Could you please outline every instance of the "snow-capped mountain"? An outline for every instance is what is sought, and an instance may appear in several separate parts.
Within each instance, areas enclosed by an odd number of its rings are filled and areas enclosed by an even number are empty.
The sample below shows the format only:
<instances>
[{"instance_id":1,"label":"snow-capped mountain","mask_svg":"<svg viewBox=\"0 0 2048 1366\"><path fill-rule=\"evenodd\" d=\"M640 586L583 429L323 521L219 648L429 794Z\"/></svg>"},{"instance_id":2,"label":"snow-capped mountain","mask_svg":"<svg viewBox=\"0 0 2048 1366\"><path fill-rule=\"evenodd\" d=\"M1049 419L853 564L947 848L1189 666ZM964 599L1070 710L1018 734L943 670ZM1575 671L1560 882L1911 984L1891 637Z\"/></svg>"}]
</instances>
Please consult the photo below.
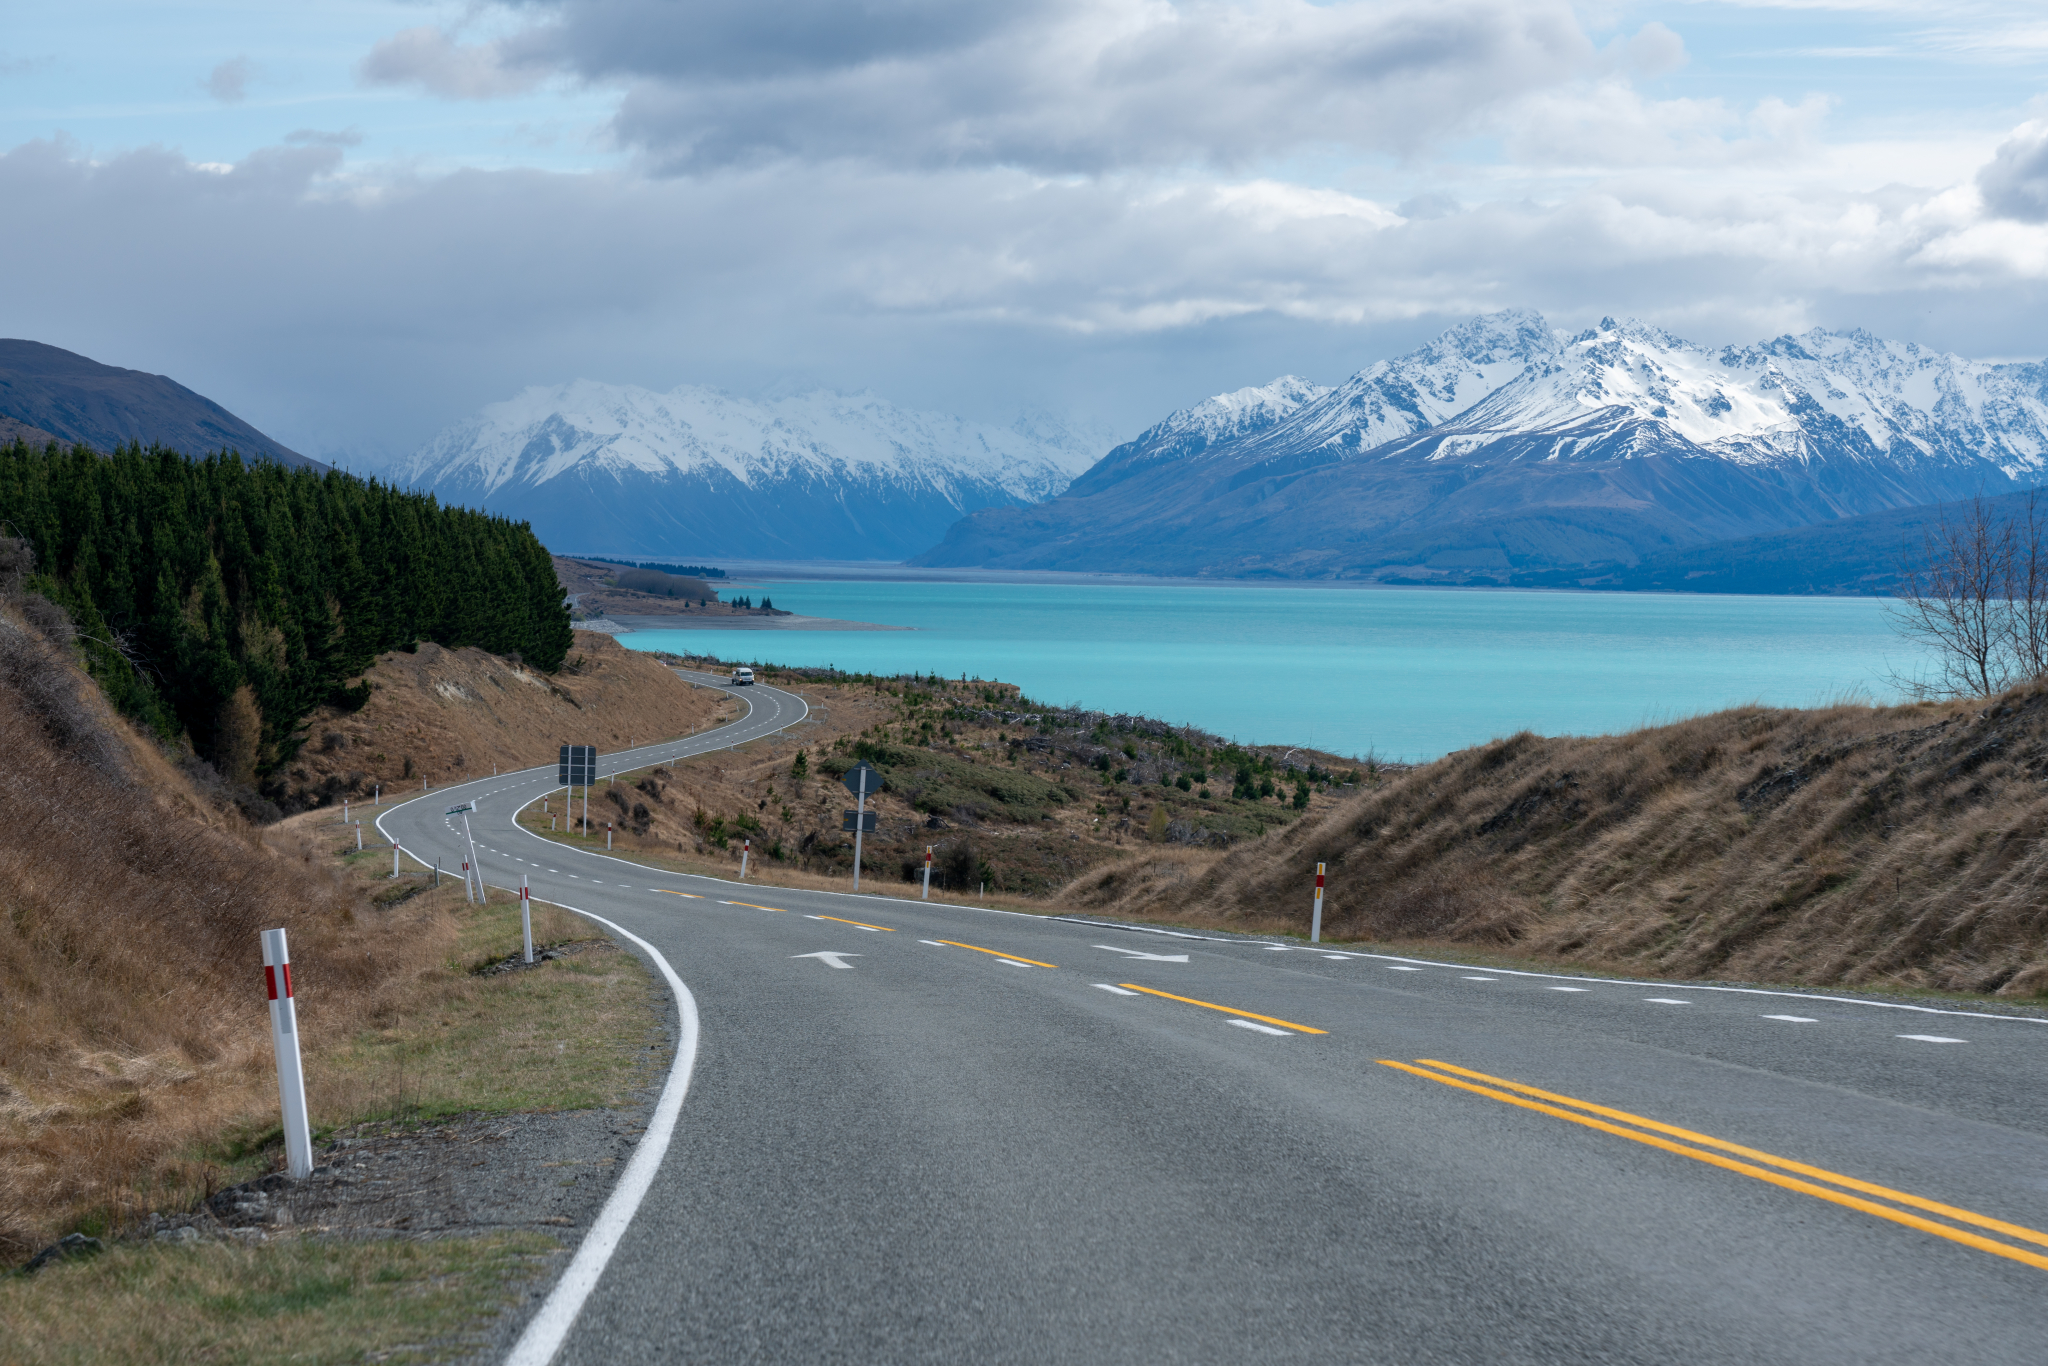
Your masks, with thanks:
<instances>
[{"instance_id":1,"label":"snow-capped mountain","mask_svg":"<svg viewBox=\"0 0 2048 1366\"><path fill-rule=\"evenodd\" d=\"M1329 391L1294 376L1284 376L1262 386L1248 387L1216 396L1172 414L1131 441L1115 447L1069 489L1078 496L1086 496L1156 465L1193 459L1213 447L1221 447L1272 428L1303 405L1320 398Z\"/></svg>"},{"instance_id":2,"label":"snow-capped mountain","mask_svg":"<svg viewBox=\"0 0 2048 1366\"><path fill-rule=\"evenodd\" d=\"M814 392L772 401L749 400L689 385L665 393L581 380L559 386L530 388L444 433L391 473L394 478L442 497L531 522L542 540L559 551L778 558L898 559L931 543L958 517L980 508L1036 502L1055 496L1100 455L1107 440L1040 413L1007 428L899 407L874 396Z\"/></svg>"},{"instance_id":3,"label":"snow-capped mountain","mask_svg":"<svg viewBox=\"0 0 2048 1366\"><path fill-rule=\"evenodd\" d=\"M1817 330L1748 347L1703 348L1654 327L1609 319L1576 335L1551 329L1538 314L1520 310L1473 319L1411 354L1375 364L1320 395L1302 383L1297 405L1269 421L1184 451L1164 442L1142 463L1114 452L1052 503L967 517L918 562L1190 572L1452 577L1596 561L1631 562L1645 552L2035 484L2048 472L2048 365L1976 362L1860 333Z\"/></svg>"}]
</instances>

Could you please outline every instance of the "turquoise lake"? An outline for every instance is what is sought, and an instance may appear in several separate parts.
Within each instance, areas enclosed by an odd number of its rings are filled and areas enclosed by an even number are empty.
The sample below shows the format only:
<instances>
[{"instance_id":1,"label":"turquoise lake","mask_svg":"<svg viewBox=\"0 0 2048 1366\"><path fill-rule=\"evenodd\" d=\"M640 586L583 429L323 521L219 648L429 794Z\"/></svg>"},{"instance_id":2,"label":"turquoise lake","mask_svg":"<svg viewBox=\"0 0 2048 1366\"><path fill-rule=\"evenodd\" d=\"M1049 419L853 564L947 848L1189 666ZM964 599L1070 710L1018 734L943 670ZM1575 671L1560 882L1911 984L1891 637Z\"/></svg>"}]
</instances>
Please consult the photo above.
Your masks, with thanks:
<instances>
[{"instance_id":1,"label":"turquoise lake","mask_svg":"<svg viewBox=\"0 0 2048 1366\"><path fill-rule=\"evenodd\" d=\"M1422 760L1524 729L1544 734L1609 733L1748 702L1802 707L1847 696L1895 701L1893 677L1921 672L1922 656L1891 628L1879 599L1360 588L1325 585L1181 585L799 581L734 584L734 588L804 615L914 627L915 631L657 631L620 636L627 647L861 672L966 674L1019 684L1035 701L1144 714L1260 744L1308 744L1346 754Z\"/></svg>"}]
</instances>

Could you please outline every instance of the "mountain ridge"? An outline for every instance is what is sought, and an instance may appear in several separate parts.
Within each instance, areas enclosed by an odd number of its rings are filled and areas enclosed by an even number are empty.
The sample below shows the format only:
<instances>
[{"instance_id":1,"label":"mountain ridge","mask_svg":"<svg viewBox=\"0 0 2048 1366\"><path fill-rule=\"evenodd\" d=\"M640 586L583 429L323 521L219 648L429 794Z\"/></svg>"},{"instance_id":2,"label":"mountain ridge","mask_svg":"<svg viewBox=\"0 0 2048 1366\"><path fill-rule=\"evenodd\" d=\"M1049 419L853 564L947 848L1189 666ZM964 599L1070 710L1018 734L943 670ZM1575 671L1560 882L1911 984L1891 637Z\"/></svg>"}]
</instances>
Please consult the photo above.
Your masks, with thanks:
<instances>
[{"instance_id":1,"label":"mountain ridge","mask_svg":"<svg viewBox=\"0 0 2048 1366\"><path fill-rule=\"evenodd\" d=\"M688 384L666 391L578 380L526 390L445 431L391 472L398 480L529 522L555 548L658 557L666 555L898 559L929 544L960 516L983 506L1033 503L1060 493L1100 450L1086 436L1041 413L1007 427L902 407L870 393L844 394L821 390L770 400L751 400Z\"/></svg>"},{"instance_id":2,"label":"mountain ridge","mask_svg":"<svg viewBox=\"0 0 2048 1366\"><path fill-rule=\"evenodd\" d=\"M288 465L324 470L330 467L282 445L217 403L164 376L112 366L48 344L22 339L0 339L0 415L40 434L105 452L129 443L165 446L195 457L226 449ZM36 435L15 433L35 445Z\"/></svg>"},{"instance_id":3,"label":"mountain ridge","mask_svg":"<svg viewBox=\"0 0 2048 1366\"><path fill-rule=\"evenodd\" d=\"M1623 563L1683 547L2034 484L2048 466L2048 365L1978 362L1854 332L1811 331L1747 347L1703 347L1646 324L1610 319L1571 335L1524 309L1469 319L1413 353L1378 362L1263 425L1176 460L1164 437L1188 408L1113 451L1061 496L1030 508L987 509L964 518L911 563L939 567L1110 570L1230 577L1342 577L1456 582L1592 563Z\"/></svg>"}]
</instances>

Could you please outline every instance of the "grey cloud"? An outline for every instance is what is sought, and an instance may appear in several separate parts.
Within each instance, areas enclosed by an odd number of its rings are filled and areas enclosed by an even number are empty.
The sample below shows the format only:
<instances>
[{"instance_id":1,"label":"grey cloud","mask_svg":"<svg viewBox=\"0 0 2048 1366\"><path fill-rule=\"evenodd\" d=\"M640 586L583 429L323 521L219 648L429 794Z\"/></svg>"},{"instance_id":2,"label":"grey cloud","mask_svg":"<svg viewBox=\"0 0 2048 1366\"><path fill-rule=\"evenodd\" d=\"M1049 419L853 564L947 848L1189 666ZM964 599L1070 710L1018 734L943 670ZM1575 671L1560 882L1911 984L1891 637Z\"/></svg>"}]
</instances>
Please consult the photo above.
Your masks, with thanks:
<instances>
[{"instance_id":1,"label":"grey cloud","mask_svg":"<svg viewBox=\"0 0 2048 1366\"><path fill-rule=\"evenodd\" d=\"M2000 216L2025 222L2048 222L2048 121L2022 125L1998 148L1992 161L1978 172L1977 183L1989 210Z\"/></svg>"},{"instance_id":2,"label":"grey cloud","mask_svg":"<svg viewBox=\"0 0 2048 1366\"><path fill-rule=\"evenodd\" d=\"M236 103L246 98L248 84L256 72L254 63L246 56L238 56L219 63L201 84L212 98L227 103Z\"/></svg>"},{"instance_id":3,"label":"grey cloud","mask_svg":"<svg viewBox=\"0 0 2048 1366\"><path fill-rule=\"evenodd\" d=\"M507 40L464 46L437 29L412 29L380 45L362 67L365 79L475 98L527 88L547 69L626 86L613 134L663 172L681 174L770 161L855 159L888 166L1014 166L1058 173L1209 163L1232 166L1321 145L1406 153L1473 126L1477 117L1516 97L1613 64L1594 49L1566 0L1354 0L1328 5L1286 0L1167 5L1148 0L953 5L921 0L855 6L812 0L790 5L680 5L643 0L564 0L542 21ZM1676 41L1658 29L1641 46L1660 61Z\"/></svg>"},{"instance_id":4,"label":"grey cloud","mask_svg":"<svg viewBox=\"0 0 2048 1366\"><path fill-rule=\"evenodd\" d=\"M41 263L10 289L8 329L123 365L171 374L308 454L405 453L441 426L531 384L585 377L663 387L688 381L756 391L787 375L1007 421L1025 401L1106 418L1130 432L1192 398L1292 371L1328 382L1477 311L1526 304L1572 326L1609 311L1657 319L1703 341L1748 340L1816 323L1849 324L1980 354L2037 352L2042 287L2018 269L1915 266L1908 205L1713 196L1712 212L1671 197L1583 193L1553 204L1483 203L1412 224L1265 181L1223 186L1110 176L1063 182L1014 171L889 172L854 166L774 167L682 180L507 170L354 187L334 146L272 147L219 174L157 148L96 160L72 145L41 141L0 155L0 198L43 210L0 221L0 255ZM1922 329L1932 283L1953 308L1940 333ZM1856 205L1884 220L1866 239L1844 237Z\"/></svg>"}]
</instances>

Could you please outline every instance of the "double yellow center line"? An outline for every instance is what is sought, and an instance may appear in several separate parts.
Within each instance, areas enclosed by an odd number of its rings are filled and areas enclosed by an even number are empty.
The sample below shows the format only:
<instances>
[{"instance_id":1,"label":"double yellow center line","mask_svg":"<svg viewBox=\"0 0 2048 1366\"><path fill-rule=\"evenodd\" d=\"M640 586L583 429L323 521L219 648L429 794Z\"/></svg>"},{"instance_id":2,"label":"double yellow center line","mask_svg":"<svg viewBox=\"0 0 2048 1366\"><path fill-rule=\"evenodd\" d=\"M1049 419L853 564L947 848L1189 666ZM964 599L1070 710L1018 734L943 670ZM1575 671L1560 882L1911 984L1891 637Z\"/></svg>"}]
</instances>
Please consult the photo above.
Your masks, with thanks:
<instances>
[{"instance_id":1,"label":"double yellow center line","mask_svg":"<svg viewBox=\"0 0 2048 1366\"><path fill-rule=\"evenodd\" d=\"M1381 1064L1431 1081L1621 1137L1928 1233L1982 1251L2048 1271L2048 1256L1970 1231L1981 1228L2017 1242L2048 1248L2046 1233L1637 1115L1439 1061L1423 1059L1411 1064L1382 1058Z\"/></svg>"}]
</instances>

